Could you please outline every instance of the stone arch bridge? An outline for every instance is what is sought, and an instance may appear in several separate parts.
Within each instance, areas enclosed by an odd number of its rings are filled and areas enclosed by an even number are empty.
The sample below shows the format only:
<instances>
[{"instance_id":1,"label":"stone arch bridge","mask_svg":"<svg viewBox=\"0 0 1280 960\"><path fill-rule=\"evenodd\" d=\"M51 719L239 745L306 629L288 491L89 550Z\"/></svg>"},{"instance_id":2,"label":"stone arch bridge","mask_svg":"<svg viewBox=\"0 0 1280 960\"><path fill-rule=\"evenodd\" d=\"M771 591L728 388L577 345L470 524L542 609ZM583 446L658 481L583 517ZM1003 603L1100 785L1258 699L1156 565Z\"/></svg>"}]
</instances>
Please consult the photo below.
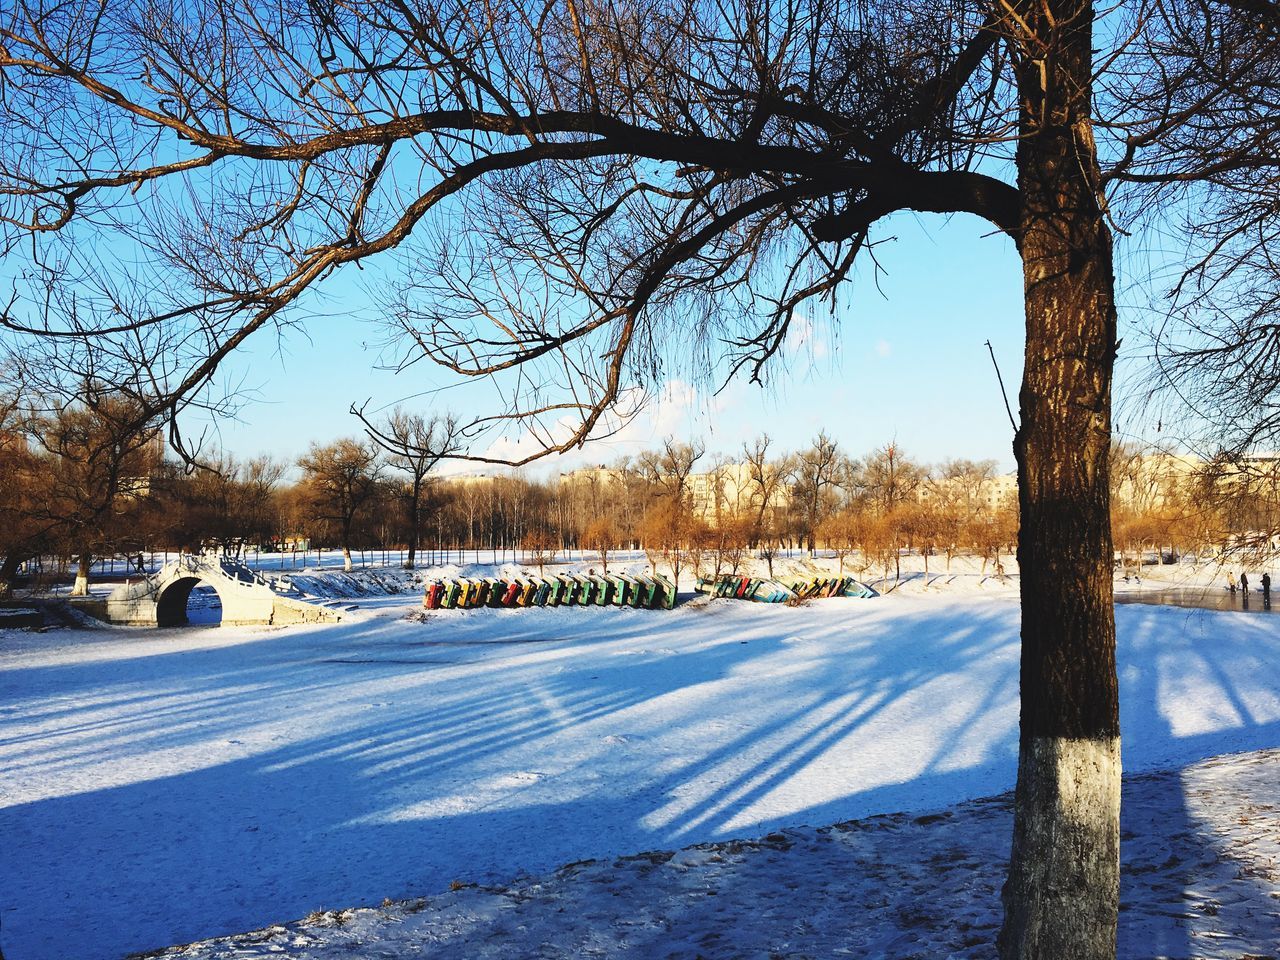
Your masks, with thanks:
<instances>
[{"instance_id":1,"label":"stone arch bridge","mask_svg":"<svg viewBox=\"0 0 1280 960\"><path fill-rule=\"evenodd\" d=\"M183 555L154 574L115 588L106 600L107 619L112 623L166 627L187 624L187 603L193 588L202 581L218 593L222 607L222 625L273 624L336 622L342 618L338 612L281 591L275 583L242 564L220 554L203 553L196 555Z\"/></svg>"}]
</instances>

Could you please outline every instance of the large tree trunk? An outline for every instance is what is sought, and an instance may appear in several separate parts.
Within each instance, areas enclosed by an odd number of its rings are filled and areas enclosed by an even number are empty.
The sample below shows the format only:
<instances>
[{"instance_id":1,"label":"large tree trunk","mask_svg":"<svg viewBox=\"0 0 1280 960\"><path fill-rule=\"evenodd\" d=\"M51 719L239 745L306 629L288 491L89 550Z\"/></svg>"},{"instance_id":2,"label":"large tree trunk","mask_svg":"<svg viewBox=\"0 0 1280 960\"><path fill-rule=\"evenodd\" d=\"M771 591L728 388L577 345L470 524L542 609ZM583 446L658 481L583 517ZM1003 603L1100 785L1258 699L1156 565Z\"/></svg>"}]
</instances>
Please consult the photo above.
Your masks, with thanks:
<instances>
[{"instance_id":1,"label":"large tree trunk","mask_svg":"<svg viewBox=\"0 0 1280 960\"><path fill-rule=\"evenodd\" d=\"M1005 919L1000 938L1001 958L1114 958L1118 904L1120 763L1108 477L1111 383L1116 331L1111 237L1100 208L1098 164L1091 129L1091 7L1087 0L1049 0L1017 3L1022 130L1018 151L1019 184L1024 202L1022 238L1027 334L1020 428L1016 443L1021 519L1018 544L1022 604L1021 731L1012 857L1004 891Z\"/></svg>"},{"instance_id":2,"label":"large tree trunk","mask_svg":"<svg viewBox=\"0 0 1280 960\"><path fill-rule=\"evenodd\" d=\"M14 581L17 576L18 570L24 558L16 554L8 554L0 564L0 599L8 599L12 594Z\"/></svg>"},{"instance_id":3,"label":"large tree trunk","mask_svg":"<svg viewBox=\"0 0 1280 960\"><path fill-rule=\"evenodd\" d=\"M80 553L78 558L77 573L71 593L72 596L87 596L89 576L91 571L92 555L86 551Z\"/></svg>"},{"instance_id":4,"label":"large tree trunk","mask_svg":"<svg viewBox=\"0 0 1280 960\"><path fill-rule=\"evenodd\" d=\"M407 558L403 568L411 570L415 568L417 548L419 539L420 517L420 506L421 492L419 487L415 482L408 502L409 514L409 537Z\"/></svg>"}]
</instances>

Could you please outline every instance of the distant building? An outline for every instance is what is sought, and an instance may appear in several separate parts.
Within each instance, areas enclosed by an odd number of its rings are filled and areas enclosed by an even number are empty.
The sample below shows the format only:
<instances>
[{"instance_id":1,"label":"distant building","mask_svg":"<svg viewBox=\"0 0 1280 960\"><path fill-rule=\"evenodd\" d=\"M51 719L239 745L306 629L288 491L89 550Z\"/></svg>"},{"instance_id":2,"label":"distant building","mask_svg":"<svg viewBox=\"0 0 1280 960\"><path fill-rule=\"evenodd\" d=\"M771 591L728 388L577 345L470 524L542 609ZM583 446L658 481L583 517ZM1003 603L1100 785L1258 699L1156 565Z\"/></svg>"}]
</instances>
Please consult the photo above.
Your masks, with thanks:
<instances>
[{"instance_id":1,"label":"distant building","mask_svg":"<svg viewBox=\"0 0 1280 960\"><path fill-rule=\"evenodd\" d=\"M920 485L917 491L917 498L921 503L936 500L964 503L969 509L976 511L994 511L1005 507L1016 506L1018 489L1016 472L982 477L967 477L937 478Z\"/></svg>"},{"instance_id":2,"label":"distant building","mask_svg":"<svg viewBox=\"0 0 1280 960\"><path fill-rule=\"evenodd\" d=\"M689 482L693 514L704 520L713 521L721 517L748 514L759 509L759 487L753 480L751 464L747 463L725 463L705 472L690 475ZM767 508L782 509L790 503L790 488L786 483L778 485Z\"/></svg>"}]
</instances>

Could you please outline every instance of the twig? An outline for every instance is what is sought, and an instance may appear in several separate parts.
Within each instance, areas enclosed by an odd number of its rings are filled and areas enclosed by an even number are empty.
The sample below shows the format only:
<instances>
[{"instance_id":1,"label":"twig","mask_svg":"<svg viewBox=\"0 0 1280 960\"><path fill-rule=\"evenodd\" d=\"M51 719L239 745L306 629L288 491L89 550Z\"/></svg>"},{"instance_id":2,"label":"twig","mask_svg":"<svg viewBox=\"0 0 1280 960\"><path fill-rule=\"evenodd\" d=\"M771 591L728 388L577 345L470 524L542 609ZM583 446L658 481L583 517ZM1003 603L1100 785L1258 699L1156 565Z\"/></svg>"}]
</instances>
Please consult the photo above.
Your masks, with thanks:
<instances>
[{"instance_id":1,"label":"twig","mask_svg":"<svg viewBox=\"0 0 1280 960\"><path fill-rule=\"evenodd\" d=\"M1012 413L1005 386L995 357L993 348L989 339L984 342L991 356L1004 402L1011 426L1016 434L1018 430L1018 426Z\"/></svg>"}]
</instances>

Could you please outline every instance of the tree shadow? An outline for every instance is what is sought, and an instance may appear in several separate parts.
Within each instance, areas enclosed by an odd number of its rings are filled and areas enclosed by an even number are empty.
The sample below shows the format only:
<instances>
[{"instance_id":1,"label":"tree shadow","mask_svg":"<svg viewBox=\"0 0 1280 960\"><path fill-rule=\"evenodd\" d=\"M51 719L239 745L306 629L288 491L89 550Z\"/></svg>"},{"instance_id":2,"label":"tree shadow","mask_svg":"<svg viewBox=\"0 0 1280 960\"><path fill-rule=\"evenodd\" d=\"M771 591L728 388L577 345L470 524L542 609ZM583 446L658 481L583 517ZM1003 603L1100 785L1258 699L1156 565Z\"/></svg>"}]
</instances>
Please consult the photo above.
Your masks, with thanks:
<instances>
[{"instance_id":1,"label":"tree shadow","mask_svg":"<svg viewBox=\"0 0 1280 960\"><path fill-rule=\"evenodd\" d=\"M665 613L623 610L477 612L449 618L445 645L436 620L409 634L403 622L375 621L213 640L188 650L100 648L90 663L8 661L0 672L0 697L8 720L0 747L10 801L0 812L0 834L6 837L4 924L7 957L105 956L247 929L329 908L439 892L452 881L499 881L572 861L845 820L887 810L920 812L1011 786L1016 764L1017 607L980 600L883 618L865 601L823 601L810 615L759 607ZM1208 719L1201 741L1167 721L1153 656L1167 654L1156 631L1121 646L1123 701L1139 766L1188 753L1223 753L1223 730ZM1274 721L1247 713L1225 738L1236 745L1277 740ZM1214 674L1210 663L1203 675L1218 683L1240 690L1248 677ZM1254 675L1254 684L1274 679L1275 666Z\"/></svg>"},{"instance_id":2,"label":"tree shadow","mask_svg":"<svg viewBox=\"0 0 1280 960\"><path fill-rule=\"evenodd\" d=\"M56 658L0 672L0 690L16 723L0 739L0 756L19 789L0 817L12 864L40 864L5 879L5 947L12 956L111 955L260 925L320 908L437 891L456 878L494 880L576 859L692 842L811 819L810 806L852 796L858 771L824 771L824 764L858 754L849 745L934 682L963 672L1009 642L1007 614L963 629L928 628L928 617L902 627L931 649L915 663L896 642L856 623L860 601L825 601L842 607L795 637L792 611L745 610L708 620L686 616L690 638L652 633L658 615L637 611L584 611L571 622L557 616L457 617L449 630L458 642L442 651L430 630L407 642L403 624L372 621L325 631L288 631L183 650L99 648L89 664ZM936 744L921 750L920 767L941 761Z\"/></svg>"},{"instance_id":3,"label":"tree shadow","mask_svg":"<svg viewBox=\"0 0 1280 960\"><path fill-rule=\"evenodd\" d=\"M1117 612L1127 654L1121 662L1121 704L1127 769L1143 770L1174 765L1180 772L1153 775L1137 772L1126 777L1122 814L1121 910L1118 940L1119 956L1185 958L1247 952L1247 944L1232 952L1230 934L1257 928L1257 919L1248 914L1249 897L1240 895L1240 887L1258 883L1233 866L1224 886L1223 865L1232 855L1216 826L1193 808L1192 798L1205 793L1204 770L1187 762L1235 752L1263 750L1280 744L1280 713L1255 706L1271 698L1258 694L1276 690L1274 664L1280 644L1264 618L1132 607ZM1212 918L1215 938L1206 942L1206 917ZM1180 710L1178 704L1190 704L1196 711ZM1228 785L1212 784L1209 791Z\"/></svg>"}]
</instances>

